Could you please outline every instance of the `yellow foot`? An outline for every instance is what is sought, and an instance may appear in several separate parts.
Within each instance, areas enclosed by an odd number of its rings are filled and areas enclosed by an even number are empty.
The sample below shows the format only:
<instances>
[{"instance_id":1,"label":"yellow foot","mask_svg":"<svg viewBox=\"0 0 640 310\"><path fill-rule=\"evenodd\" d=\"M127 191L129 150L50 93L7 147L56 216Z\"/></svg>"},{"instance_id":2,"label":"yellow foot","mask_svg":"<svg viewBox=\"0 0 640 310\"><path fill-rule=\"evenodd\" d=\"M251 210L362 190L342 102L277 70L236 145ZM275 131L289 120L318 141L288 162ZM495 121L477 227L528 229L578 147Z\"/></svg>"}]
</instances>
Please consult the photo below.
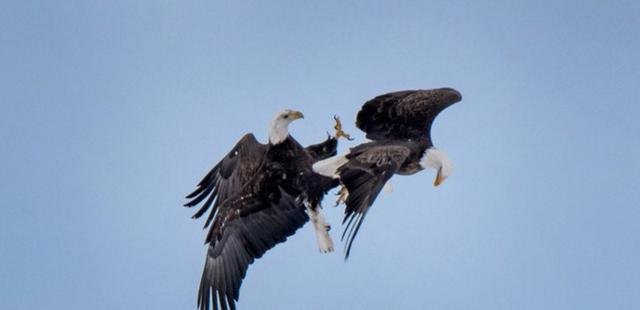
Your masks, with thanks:
<instances>
[{"instance_id":1,"label":"yellow foot","mask_svg":"<svg viewBox=\"0 0 640 310\"><path fill-rule=\"evenodd\" d=\"M336 123L334 127L335 131L336 129L335 135L336 139L340 139L338 138L343 137L348 140L351 141L354 139L350 137L350 134L346 133L342 130L342 125L340 120L338 116L336 115L334 115L334 119Z\"/></svg>"}]
</instances>

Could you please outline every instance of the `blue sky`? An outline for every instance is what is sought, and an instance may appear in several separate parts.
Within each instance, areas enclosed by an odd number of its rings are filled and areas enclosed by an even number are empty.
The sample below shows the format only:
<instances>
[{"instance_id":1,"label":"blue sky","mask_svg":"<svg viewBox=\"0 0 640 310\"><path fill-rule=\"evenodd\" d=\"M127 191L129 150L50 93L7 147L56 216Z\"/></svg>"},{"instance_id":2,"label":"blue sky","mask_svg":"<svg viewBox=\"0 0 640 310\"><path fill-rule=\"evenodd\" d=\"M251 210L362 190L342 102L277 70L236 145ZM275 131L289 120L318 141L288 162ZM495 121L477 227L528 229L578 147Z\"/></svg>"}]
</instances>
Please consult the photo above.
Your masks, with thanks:
<instances>
[{"instance_id":1,"label":"blue sky","mask_svg":"<svg viewBox=\"0 0 640 310\"><path fill-rule=\"evenodd\" d=\"M361 103L376 95L395 90L449 86L462 91L463 101L440 114L432 131L435 144L449 155L455 166L454 174L440 188L432 188L433 171L393 179L394 193L380 197L368 216L346 264L341 249L330 255L318 254L311 226L307 226L252 265L241 289L240 309L640 309L640 154L637 89L640 84L640 5L635 1L432 1L277 1L7 1L0 7L0 194L3 199L0 228L0 308L97 309L195 309L196 291L204 259L202 222L190 220L192 211L180 207L199 179L245 132L253 132L264 142L271 115L285 108L301 109L307 117L289 128L299 141L312 144L323 139L337 112L359 142L365 136L352 125ZM334 239L339 238L342 207L332 208L329 196L324 200Z\"/></svg>"}]
</instances>

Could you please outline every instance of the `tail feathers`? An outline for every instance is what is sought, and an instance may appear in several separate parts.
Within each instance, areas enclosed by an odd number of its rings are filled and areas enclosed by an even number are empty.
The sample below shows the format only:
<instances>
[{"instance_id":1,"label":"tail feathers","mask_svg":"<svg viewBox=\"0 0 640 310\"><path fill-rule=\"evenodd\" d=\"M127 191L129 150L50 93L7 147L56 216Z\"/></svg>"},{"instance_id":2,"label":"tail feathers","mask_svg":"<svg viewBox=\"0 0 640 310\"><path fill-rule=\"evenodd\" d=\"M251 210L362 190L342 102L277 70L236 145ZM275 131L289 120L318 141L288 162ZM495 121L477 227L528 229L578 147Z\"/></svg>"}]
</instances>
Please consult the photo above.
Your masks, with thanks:
<instances>
[{"instance_id":1,"label":"tail feathers","mask_svg":"<svg viewBox=\"0 0 640 310\"><path fill-rule=\"evenodd\" d=\"M315 172L324 176L330 177L336 179L339 177L337 171L340 167L348 162L346 155L337 155L339 156L334 156L327 159L316 162L312 167Z\"/></svg>"}]
</instances>

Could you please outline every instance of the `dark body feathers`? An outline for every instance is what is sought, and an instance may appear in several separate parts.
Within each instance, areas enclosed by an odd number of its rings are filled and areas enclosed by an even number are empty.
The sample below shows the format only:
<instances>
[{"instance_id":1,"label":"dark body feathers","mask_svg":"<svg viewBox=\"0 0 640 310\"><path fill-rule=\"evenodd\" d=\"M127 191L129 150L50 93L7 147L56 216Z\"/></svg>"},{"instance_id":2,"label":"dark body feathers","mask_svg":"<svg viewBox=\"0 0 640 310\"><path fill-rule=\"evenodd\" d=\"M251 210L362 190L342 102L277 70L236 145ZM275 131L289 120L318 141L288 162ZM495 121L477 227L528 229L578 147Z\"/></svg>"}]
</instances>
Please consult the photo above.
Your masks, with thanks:
<instances>
[{"instance_id":1,"label":"dark body feathers","mask_svg":"<svg viewBox=\"0 0 640 310\"><path fill-rule=\"evenodd\" d=\"M205 228L210 227L205 241L209 245L198 295L198 306L201 310L216 309L235 309L235 303L239 297L239 289L249 265L267 251L293 234L309 220L303 202L308 201L311 207L317 207L325 193L333 187L337 186L338 182L312 172L311 166L315 161L335 155L338 143L333 137L306 149L290 136L281 143L275 145L259 143L252 134L246 134L234 147L199 183L195 191L186 197L191 200L184 206L191 207L205 201L193 217L198 218L210 211L205 224Z\"/></svg>"},{"instance_id":2,"label":"dark body feathers","mask_svg":"<svg viewBox=\"0 0 640 310\"><path fill-rule=\"evenodd\" d=\"M340 181L347 189L349 193L346 201L345 216L343 222L347 224L342 238L347 238L345 258L349 256L353 241L358 232L366 214L386 182L395 174L410 175L422 170L420 161L426 150L433 146L430 134L431 125L436 116L447 107L461 100L461 94L452 88L440 88L442 89L401 91L382 95L368 101L362 107L357 116L356 126L363 130L372 141L353 147L346 156L348 162L337 169Z\"/></svg>"}]
</instances>

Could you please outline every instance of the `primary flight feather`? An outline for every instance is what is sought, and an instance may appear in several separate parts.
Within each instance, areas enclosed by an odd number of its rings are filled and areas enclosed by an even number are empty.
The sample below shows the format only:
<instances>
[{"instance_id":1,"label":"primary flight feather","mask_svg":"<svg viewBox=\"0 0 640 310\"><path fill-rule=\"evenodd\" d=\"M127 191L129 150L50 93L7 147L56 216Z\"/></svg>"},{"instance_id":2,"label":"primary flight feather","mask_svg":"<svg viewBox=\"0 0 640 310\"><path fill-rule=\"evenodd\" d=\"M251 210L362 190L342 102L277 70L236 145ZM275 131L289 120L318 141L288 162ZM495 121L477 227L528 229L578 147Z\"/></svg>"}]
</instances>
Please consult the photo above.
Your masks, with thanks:
<instances>
[{"instance_id":1,"label":"primary flight feather","mask_svg":"<svg viewBox=\"0 0 640 310\"><path fill-rule=\"evenodd\" d=\"M434 185L439 186L452 172L452 164L443 152L433 146L430 132L434 119L444 109L461 100L461 94L453 88L438 88L440 89L399 91L378 96L366 102L357 115L356 126L366 133L366 137L372 141L351 148L348 153L332 157L315 163L312 168L320 174L339 180L342 186L339 201L346 204L344 221L346 225L342 238L346 239L345 258L349 257L352 245L367 213L381 190L394 174L411 175L429 167L438 171Z\"/></svg>"},{"instance_id":2,"label":"primary flight feather","mask_svg":"<svg viewBox=\"0 0 640 310\"><path fill-rule=\"evenodd\" d=\"M323 252L333 251L333 244L327 232L329 227L321 212L320 202L327 191L339 184L336 180L315 173L311 168L313 163L336 154L338 133L336 138L330 137L324 142L304 148L289 134L288 127L294 121L304 117L299 111L286 110L276 115L271 124L268 144L259 143L252 134L245 135L218 164L213 167L198 184L196 189L186 197L190 200L184 206L191 207L203 203L193 218L199 218L209 211L205 224L209 229L205 241L208 248L198 296L198 306L201 310L216 309L235 309L241 283L250 264L277 244L283 242L311 218L315 230L319 248Z\"/></svg>"}]
</instances>

